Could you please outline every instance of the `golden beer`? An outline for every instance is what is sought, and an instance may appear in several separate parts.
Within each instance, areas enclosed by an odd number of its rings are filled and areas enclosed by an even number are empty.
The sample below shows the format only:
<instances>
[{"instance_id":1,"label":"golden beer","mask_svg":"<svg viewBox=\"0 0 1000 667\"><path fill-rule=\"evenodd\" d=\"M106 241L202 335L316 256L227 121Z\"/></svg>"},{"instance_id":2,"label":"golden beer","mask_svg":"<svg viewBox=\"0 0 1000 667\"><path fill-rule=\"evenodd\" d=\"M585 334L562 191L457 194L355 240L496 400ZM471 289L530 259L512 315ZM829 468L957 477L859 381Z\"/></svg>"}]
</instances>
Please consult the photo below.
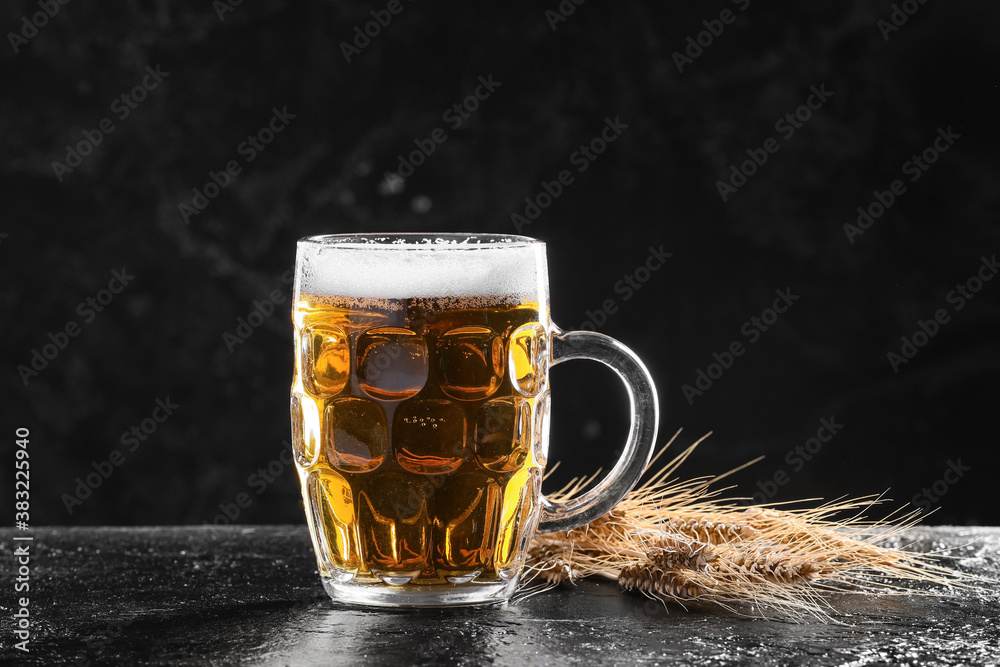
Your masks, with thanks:
<instances>
[{"instance_id":1,"label":"golden beer","mask_svg":"<svg viewBox=\"0 0 1000 667\"><path fill-rule=\"evenodd\" d=\"M322 577L341 584L387 584L397 587L502 583L517 576L539 516L541 474L545 464L549 404L547 386L547 306L524 296L454 296L403 298L348 297L300 291L294 306L296 358L292 397L293 443L307 517Z\"/></svg>"}]
</instances>

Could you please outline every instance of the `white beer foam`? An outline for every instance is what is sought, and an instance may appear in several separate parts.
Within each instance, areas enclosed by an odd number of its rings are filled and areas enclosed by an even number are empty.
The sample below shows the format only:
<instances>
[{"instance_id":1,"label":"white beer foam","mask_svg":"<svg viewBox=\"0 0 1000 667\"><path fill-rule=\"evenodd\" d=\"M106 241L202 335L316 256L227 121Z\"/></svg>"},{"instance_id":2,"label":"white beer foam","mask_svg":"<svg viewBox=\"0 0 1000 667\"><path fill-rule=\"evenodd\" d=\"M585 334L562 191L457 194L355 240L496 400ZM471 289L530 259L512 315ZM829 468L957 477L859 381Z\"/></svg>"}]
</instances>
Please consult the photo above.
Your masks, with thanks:
<instances>
[{"instance_id":1,"label":"white beer foam","mask_svg":"<svg viewBox=\"0 0 1000 667\"><path fill-rule=\"evenodd\" d=\"M547 273L544 243L512 241L504 243L457 243L430 239L425 243L378 244L325 242L321 238L317 241L299 243L296 277L296 293L357 299L388 299L462 297L528 297L532 300L544 299L547 292Z\"/></svg>"}]
</instances>

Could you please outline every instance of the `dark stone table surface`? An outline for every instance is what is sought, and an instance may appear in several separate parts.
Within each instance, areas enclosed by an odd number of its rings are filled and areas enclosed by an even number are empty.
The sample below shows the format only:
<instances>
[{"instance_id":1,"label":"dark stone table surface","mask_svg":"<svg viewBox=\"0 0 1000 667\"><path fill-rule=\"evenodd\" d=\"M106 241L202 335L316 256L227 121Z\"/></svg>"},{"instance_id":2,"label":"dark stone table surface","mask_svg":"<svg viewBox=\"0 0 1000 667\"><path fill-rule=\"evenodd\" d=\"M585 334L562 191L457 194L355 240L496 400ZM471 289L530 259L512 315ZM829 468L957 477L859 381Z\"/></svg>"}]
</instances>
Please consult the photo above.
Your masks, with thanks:
<instances>
[{"instance_id":1,"label":"dark stone table surface","mask_svg":"<svg viewBox=\"0 0 1000 667\"><path fill-rule=\"evenodd\" d=\"M987 584L991 590L948 597L879 597L839 594L832 598L837 623L757 620L718 610L667 608L636 595L621 593L613 583L584 581L501 607L387 612L335 607L321 588L305 526L230 527L44 528L25 533L0 529L0 605L3 617L0 658L4 664L43 665L411 665L637 665L680 664L705 665L872 665L893 664L973 665L1000 664L1000 583ZM905 535L921 549L947 549L957 569L1000 579L1000 528L917 528ZM16 609L14 588L18 565L13 552L17 544L30 544L30 653L15 650L11 617ZM13 537L30 535L34 540L17 542Z\"/></svg>"}]
</instances>

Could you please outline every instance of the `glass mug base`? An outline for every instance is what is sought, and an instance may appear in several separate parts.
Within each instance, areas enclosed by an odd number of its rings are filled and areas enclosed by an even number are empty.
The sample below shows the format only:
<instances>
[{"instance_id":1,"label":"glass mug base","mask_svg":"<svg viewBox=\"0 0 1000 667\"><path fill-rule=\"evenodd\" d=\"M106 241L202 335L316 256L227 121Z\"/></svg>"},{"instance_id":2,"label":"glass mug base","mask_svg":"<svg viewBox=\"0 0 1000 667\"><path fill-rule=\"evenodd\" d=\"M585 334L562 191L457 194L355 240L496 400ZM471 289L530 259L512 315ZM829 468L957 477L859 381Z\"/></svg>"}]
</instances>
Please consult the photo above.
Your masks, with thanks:
<instances>
[{"instance_id":1,"label":"glass mug base","mask_svg":"<svg viewBox=\"0 0 1000 667\"><path fill-rule=\"evenodd\" d=\"M516 590L520 576L517 574L508 580L496 582L424 585L407 583L403 584L370 584L355 582L343 582L331 577L322 576L323 586L332 599L337 603L386 607L440 607L501 604L507 602Z\"/></svg>"}]
</instances>

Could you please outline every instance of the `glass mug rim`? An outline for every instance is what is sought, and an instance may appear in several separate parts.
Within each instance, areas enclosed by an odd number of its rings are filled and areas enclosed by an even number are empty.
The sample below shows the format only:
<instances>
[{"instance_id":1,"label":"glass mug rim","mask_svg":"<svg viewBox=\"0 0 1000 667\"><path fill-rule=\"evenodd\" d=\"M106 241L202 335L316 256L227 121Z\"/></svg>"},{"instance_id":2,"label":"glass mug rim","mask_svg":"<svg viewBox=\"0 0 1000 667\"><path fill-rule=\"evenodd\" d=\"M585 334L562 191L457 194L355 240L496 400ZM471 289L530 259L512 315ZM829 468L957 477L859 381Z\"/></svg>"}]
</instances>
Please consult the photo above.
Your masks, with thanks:
<instances>
[{"instance_id":1,"label":"glass mug rim","mask_svg":"<svg viewBox=\"0 0 1000 667\"><path fill-rule=\"evenodd\" d=\"M437 232L402 232L398 233L356 233L313 235L298 239L299 244L337 248L356 249L400 250L405 251L422 250L439 252L444 251L458 251L493 250L505 248L522 248L532 246L545 246L545 242L535 238L517 235L489 233Z\"/></svg>"}]
</instances>

